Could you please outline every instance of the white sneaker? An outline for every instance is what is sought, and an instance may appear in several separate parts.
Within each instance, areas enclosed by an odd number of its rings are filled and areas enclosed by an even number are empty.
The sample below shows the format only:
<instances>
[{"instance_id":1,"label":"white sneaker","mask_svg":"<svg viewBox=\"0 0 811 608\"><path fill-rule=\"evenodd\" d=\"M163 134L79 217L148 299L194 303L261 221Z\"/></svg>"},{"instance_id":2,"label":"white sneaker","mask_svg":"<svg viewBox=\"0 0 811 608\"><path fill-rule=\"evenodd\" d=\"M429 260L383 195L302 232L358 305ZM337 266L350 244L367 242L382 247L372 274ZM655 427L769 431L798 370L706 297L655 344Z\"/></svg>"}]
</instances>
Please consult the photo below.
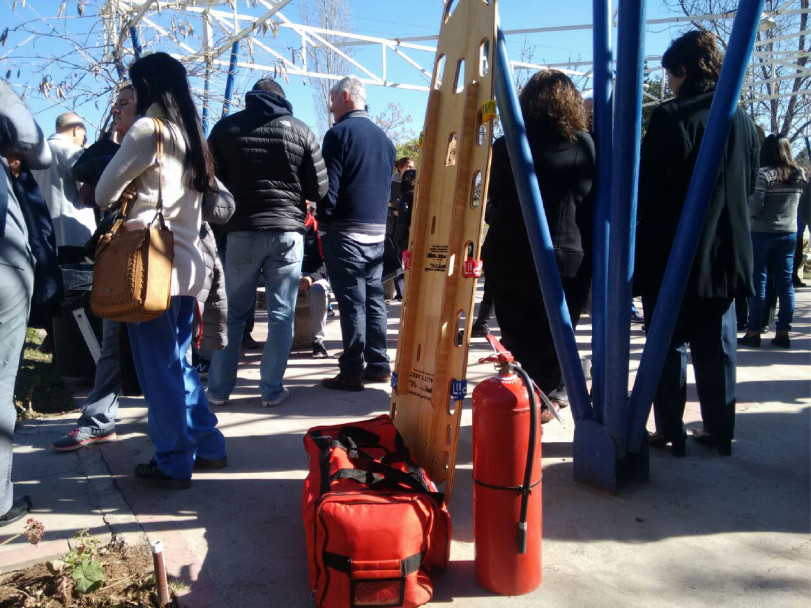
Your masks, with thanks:
<instances>
[{"instance_id":1,"label":"white sneaker","mask_svg":"<svg viewBox=\"0 0 811 608\"><path fill-rule=\"evenodd\" d=\"M278 406L283 402L290 396L290 392L288 388L283 388L281 393L276 397L272 399L267 400L263 399L262 402L263 407L269 408Z\"/></svg>"},{"instance_id":2,"label":"white sneaker","mask_svg":"<svg viewBox=\"0 0 811 608\"><path fill-rule=\"evenodd\" d=\"M222 398L217 398L213 396L206 390L206 394L209 404L209 405L216 406L224 406L229 404L229 398L220 399Z\"/></svg>"}]
</instances>

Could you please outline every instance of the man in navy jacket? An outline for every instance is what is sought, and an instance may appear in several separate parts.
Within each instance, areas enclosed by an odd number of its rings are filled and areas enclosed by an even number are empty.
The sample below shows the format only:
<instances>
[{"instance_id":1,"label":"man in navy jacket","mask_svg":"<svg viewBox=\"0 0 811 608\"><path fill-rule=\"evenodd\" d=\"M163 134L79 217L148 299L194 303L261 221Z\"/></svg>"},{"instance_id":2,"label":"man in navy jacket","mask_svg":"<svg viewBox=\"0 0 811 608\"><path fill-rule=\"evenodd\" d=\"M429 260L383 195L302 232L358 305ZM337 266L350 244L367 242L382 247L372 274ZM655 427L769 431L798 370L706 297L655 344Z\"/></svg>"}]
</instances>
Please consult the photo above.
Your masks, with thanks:
<instances>
[{"instance_id":1,"label":"man in navy jacket","mask_svg":"<svg viewBox=\"0 0 811 608\"><path fill-rule=\"evenodd\" d=\"M338 302L344 351L339 360L340 374L321 382L327 389L357 391L363 390L365 382L387 382L392 375L386 348L387 317L382 284L383 255L391 172L395 159L395 147L382 130L367 117L365 85L356 77L348 76L337 82L330 91L331 110L336 122L323 138L322 151L329 177L329 192L318 204L317 215L326 265L332 288Z\"/></svg>"}]
</instances>

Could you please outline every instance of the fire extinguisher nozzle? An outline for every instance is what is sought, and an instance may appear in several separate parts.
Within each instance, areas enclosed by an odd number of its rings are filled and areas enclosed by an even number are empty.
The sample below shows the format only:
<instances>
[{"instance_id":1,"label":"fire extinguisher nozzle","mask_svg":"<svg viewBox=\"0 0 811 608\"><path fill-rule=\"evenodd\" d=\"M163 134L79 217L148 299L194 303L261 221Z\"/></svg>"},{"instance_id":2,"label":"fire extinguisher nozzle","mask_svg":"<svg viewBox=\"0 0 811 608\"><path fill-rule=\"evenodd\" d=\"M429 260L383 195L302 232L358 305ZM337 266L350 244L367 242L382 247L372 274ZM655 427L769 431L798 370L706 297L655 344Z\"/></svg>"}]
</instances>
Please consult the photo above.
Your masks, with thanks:
<instances>
[{"instance_id":1,"label":"fire extinguisher nozzle","mask_svg":"<svg viewBox=\"0 0 811 608\"><path fill-rule=\"evenodd\" d=\"M517 537L518 553L524 555L527 551L527 522L518 522L518 533Z\"/></svg>"}]
</instances>

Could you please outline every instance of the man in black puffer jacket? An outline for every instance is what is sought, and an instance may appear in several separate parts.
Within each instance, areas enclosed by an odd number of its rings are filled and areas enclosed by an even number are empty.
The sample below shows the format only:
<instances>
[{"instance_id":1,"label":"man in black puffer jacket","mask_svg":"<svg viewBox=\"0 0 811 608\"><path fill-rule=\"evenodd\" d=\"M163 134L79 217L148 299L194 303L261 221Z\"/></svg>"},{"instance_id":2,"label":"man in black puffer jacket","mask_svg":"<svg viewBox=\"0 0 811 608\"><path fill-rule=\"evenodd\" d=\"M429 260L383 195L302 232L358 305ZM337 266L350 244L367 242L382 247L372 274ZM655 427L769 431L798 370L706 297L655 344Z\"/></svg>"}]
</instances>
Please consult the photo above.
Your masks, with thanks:
<instances>
[{"instance_id":1,"label":"man in black puffer jacket","mask_svg":"<svg viewBox=\"0 0 811 608\"><path fill-rule=\"evenodd\" d=\"M225 264L226 291L228 302L228 347L214 353L209 372L209 402L214 405L225 405L235 385L240 346L245 324L252 307L260 273L264 274L267 298L268 330L260 367L260 391L264 407L277 406L290 395L282 383L293 335L293 325L303 252L307 200L318 201L326 194L328 185L326 170L317 140L307 125L293 117L291 104L286 100L282 89L273 79L263 78L246 96L246 109L224 118L215 125L208 140L215 162L217 176L235 197L236 211L225 227L227 248Z\"/></svg>"}]
</instances>

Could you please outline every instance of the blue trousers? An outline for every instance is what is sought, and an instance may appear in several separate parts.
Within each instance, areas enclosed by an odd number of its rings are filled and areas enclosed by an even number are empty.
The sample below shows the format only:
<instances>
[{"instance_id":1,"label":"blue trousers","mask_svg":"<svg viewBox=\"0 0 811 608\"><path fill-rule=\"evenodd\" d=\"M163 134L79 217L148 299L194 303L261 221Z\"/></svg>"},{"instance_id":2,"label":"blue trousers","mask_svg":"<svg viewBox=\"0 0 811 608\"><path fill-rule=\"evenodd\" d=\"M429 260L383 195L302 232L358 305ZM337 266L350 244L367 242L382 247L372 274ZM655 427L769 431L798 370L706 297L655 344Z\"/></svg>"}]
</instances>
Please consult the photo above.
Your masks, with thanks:
<instances>
[{"instance_id":1,"label":"blue trousers","mask_svg":"<svg viewBox=\"0 0 811 608\"><path fill-rule=\"evenodd\" d=\"M196 455L209 459L220 459L226 456L225 438L217 428L217 418L211 411L197 371L187 362L186 355L191 343L193 316L196 305L195 298L188 296L176 296L171 299L169 310L158 318L147 322L128 324L128 328L135 366L148 408L148 421L149 435L155 449L155 457L161 471L172 478L190 479Z\"/></svg>"},{"instance_id":2,"label":"blue trousers","mask_svg":"<svg viewBox=\"0 0 811 608\"><path fill-rule=\"evenodd\" d=\"M228 234L225 267L225 279L228 304L228 343L225 349L216 351L212 354L208 385L210 396L223 399L228 398L235 387L242 339L247 320L252 316L260 273L264 276L267 302L268 332L260 365L260 391L262 399L271 400L279 397L283 390L283 382L293 338L293 328L303 252L303 235L295 232L265 231L237 231Z\"/></svg>"},{"instance_id":3,"label":"blue trousers","mask_svg":"<svg viewBox=\"0 0 811 608\"><path fill-rule=\"evenodd\" d=\"M384 243L365 244L355 241L338 232L326 232L322 238L322 246L330 283L339 306L342 337L344 351L339 360L341 375L352 377L362 376L365 367L370 374L377 376L389 374L391 370L386 348L387 314L383 293L382 280Z\"/></svg>"},{"instance_id":4,"label":"blue trousers","mask_svg":"<svg viewBox=\"0 0 811 608\"><path fill-rule=\"evenodd\" d=\"M779 302L778 317L775 325L778 330L786 331L790 330L794 310L795 296L792 280L793 264L797 237L796 233L779 233L751 232L754 262L753 273L753 280L755 295L749 299L749 316L747 326L750 331L759 331L762 326L763 310L766 299L766 286L767 276L771 277Z\"/></svg>"}]
</instances>

